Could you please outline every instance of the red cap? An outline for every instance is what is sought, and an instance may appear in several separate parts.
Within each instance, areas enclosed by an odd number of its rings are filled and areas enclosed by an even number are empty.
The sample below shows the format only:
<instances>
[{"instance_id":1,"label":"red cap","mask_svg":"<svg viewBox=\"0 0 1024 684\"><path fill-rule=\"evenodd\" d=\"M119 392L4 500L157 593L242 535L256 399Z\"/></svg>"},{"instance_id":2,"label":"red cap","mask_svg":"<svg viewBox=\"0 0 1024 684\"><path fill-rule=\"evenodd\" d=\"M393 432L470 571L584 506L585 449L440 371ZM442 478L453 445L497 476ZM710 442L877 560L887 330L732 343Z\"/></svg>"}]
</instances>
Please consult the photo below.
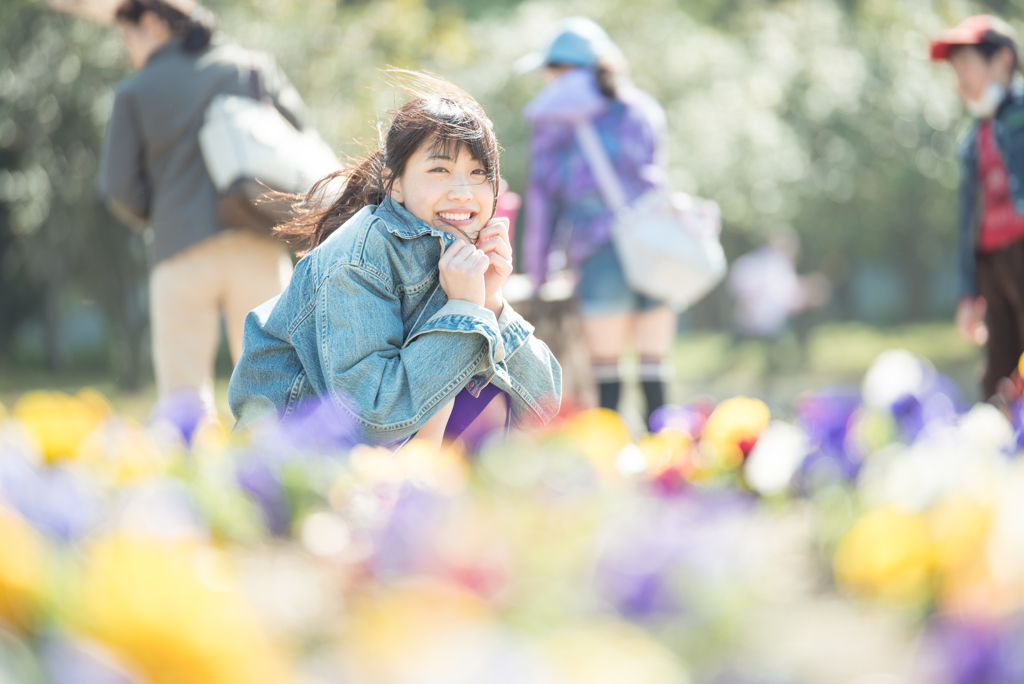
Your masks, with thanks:
<instances>
[{"instance_id":1,"label":"red cap","mask_svg":"<svg viewBox=\"0 0 1024 684\"><path fill-rule=\"evenodd\" d=\"M995 17L988 15L976 15L965 20L955 27L941 33L930 42L930 55L932 60L947 60L953 47L965 45L991 44L1008 47L1016 54L1017 50L1017 43L1015 31L1005 22Z\"/></svg>"}]
</instances>

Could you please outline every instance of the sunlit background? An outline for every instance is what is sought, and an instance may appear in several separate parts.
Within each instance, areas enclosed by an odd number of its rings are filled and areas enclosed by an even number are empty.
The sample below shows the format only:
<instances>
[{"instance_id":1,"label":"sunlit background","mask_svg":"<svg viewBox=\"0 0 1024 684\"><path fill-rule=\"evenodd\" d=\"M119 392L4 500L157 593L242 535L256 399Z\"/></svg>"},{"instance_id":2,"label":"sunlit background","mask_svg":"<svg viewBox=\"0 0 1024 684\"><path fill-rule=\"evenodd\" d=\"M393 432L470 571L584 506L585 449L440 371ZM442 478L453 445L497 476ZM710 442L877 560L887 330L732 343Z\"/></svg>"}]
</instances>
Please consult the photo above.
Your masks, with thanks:
<instances>
[{"instance_id":1,"label":"sunlit background","mask_svg":"<svg viewBox=\"0 0 1024 684\"><path fill-rule=\"evenodd\" d=\"M357 154L398 97L380 72L387 65L433 71L471 92L494 117L504 149L503 174L514 191L525 185L527 129L519 113L543 81L511 70L561 16L585 14L604 26L631 63L632 78L667 109L672 186L721 203L725 252L733 261L785 226L802 240L798 271L823 273L834 293L824 307L798 315L776 340L752 340L734 333L730 294L721 286L682 318L670 405L654 416L654 433L637 438L628 395L626 421L607 411L567 412L547 430L485 445L478 457L412 448L398 455L354 445L352 426L324 424L311 414L243 436L200 424L196 406L170 399L154 407L148 332L146 238L117 224L96 195L97 158L115 84L129 72L115 30L24 0L0 2L0 684L145 684L291 682L314 684L460 684L473 682L695 684L994 684L1024 680L1024 468L1019 458L1024 412L976 404L982 356L955 333L957 138L967 124L947 67L927 61L927 37L978 11L993 11L1024 29L1024 3L921 0L214 1L224 31L243 45L272 53L314 111L320 133L344 154ZM222 411L230 360L222 349L218 390Z\"/></svg>"},{"instance_id":2,"label":"sunlit background","mask_svg":"<svg viewBox=\"0 0 1024 684\"><path fill-rule=\"evenodd\" d=\"M374 124L396 100L379 70L386 65L427 69L449 78L481 100L496 121L504 148L503 172L514 191L524 187L527 132L519 111L541 84L540 76L513 74L512 62L538 45L550 24L567 14L584 13L605 26L628 58L636 84L658 97L668 114L673 187L713 198L722 205L725 223L723 242L731 259L760 244L768 232L781 225L794 227L803 242L799 270L823 272L836 290L827 307L798 318L783 341L768 346L728 344L731 301L722 287L686 317L682 376L702 390L725 395L778 370L852 378L874 357L834 347L853 335L876 348L909 343L952 370L968 393L975 393L976 355L948 333L956 296L955 237L956 139L965 122L948 70L927 61L927 37L985 5L960 2L671 0L559 2L425 2L418 0L355 2L265 0L261 2L212 2L226 32L243 45L272 52L312 108L321 134L346 154L376 135ZM115 31L32 3L15 0L0 7L0 364L0 397L74 372L116 387L137 389L149 383L144 239L119 226L102 207L94 191L97 155L115 84L128 72ZM987 5L1011 19L1024 12L1011 1ZM740 374L735 383L722 385L723 367ZM225 352L220 373L230 371Z\"/></svg>"}]
</instances>

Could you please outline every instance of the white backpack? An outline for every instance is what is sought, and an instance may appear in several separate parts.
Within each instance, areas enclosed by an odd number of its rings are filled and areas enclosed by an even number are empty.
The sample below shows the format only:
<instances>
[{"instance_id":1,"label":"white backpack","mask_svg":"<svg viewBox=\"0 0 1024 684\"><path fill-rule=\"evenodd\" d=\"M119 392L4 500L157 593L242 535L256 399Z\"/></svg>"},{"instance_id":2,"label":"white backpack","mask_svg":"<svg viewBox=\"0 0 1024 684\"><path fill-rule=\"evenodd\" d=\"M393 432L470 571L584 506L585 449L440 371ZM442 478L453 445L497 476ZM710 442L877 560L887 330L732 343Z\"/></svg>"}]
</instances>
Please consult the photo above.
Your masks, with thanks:
<instances>
[{"instance_id":1,"label":"white backpack","mask_svg":"<svg viewBox=\"0 0 1024 684\"><path fill-rule=\"evenodd\" d=\"M720 209L714 201L662 190L650 190L631 204L596 131L590 121L575 126L576 138L608 208L617 216L612 229L613 242L628 283L636 291L667 303L677 309L685 308L702 298L724 278L727 268L725 256L718 238L721 227Z\"/></svg>"},{"instance_id":2,"label":"white backpack","mask_svg":"<svg viewBox=\"0 0 1024 684\"><path fill-rule=\"evenodd\" d=\"M268 190L291 194L300 194L309 190L316 181L341 168L341 164L331 149L314 129L297 130L261 92L259 74L254 68L251 72L252 96L216 95L206 109L204 122L199 132L199 143L208 173L221 196L218 206L218 215L228 226L253 227L266 231L290 217L290 203L286 201L268 201L266 195Z\"/></svg>"}]
</instances>

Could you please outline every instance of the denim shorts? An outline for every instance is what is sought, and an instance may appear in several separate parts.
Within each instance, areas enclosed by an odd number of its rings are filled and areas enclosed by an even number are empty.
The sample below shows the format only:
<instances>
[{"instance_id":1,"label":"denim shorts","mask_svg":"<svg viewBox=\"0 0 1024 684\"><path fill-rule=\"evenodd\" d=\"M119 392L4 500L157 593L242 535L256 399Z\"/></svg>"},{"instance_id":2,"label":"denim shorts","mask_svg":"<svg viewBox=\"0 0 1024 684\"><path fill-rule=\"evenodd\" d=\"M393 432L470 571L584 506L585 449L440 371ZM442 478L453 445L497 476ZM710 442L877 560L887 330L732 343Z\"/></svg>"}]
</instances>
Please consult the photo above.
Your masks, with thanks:
<instances>
[{"instance_id":1,"label":"denim shorts","mask_svg":"<svg viewBox=\"0 0 1024 684\"><path fill-rule=\"evenodd\" d=\"M609 242L594 254L583 261L578 268L578 279L576 287L576 294L581 315L586 316L648 311L663 306L663 302L633 291L626 281L620 261L615 251L613 243Z\"/></svg>"}]
</instances>

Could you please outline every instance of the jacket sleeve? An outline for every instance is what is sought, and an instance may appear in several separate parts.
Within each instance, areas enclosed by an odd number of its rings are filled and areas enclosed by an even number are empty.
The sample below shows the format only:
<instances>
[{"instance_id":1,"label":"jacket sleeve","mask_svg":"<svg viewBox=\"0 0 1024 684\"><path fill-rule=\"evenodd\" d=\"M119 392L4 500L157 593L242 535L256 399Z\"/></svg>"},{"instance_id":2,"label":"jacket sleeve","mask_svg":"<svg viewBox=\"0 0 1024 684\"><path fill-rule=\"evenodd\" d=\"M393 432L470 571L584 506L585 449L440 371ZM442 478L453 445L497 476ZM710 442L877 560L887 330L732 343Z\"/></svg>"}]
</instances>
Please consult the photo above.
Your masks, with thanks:
<instances>
[{"instance_id":1,"label":"jacket sleeve","mask_svg":"<svg viewBox=\"0 0 1024 684\"><path fill-rule=\"evenodd\" d=\"M327 290L318 294L323 304L317 307L317 332L320 361L331 399L338 409L349 412L353 401L368 444L391 444L412 436L477 373L491 374L505 353L494 314L487 309L462 300L449 300L410 341L405 342L401 303L386 276L363 266L348 264L337 267L322 286Z\"/></svg>"},{"instance_id":2,"label":"jacket sleeve","mask_svg":"<svg viewBox=\"0 0 1024 684\"><path fill-rule=\"evenodd\" d=\"M298 92L294 86L273 58L268 55L263 55L262 75L263 85L278 111L298 130L305 130L313 127L313 117Z\"/></svg>"},{"instance_id":3,"label":"jacket sleeve","mask_svg":"<svg viewBox=\"0 0 1024 684\"><path fill-rule=\"evenodd\" d=\"M519 399L511 404L511 422L513 427L526 428L547 423L556 416L560 408L562 389L562 374L560 365L545 343L534 335L534 328L506 302L498 322L506 356L498 366L498 376Z\"/></svg>"},{"instance_id":4,"label":"jacket sleeve","mask_svg":"<svg viewBox=\"0 0 1024 684\"><path fill-rule=\"evenodd\" d=\"M979 215L978 197L979 185L976 169L976 128L967 135L961 153L961 172L959 196L959 233L958 237L959 249L960 297L975 297L978 293L976 274L977 226Z\"/></svg>"},{"instance_id":5,"label":"jacket sleeve","mask_svg":"<svg viewBox=\"0 0 1024 684\"><path fill-rule=\"evenodd\" d=\"M559 157L558 151L546 141L542 123L538 125L531 147L531 163L525 197L525 229L523 239L524 269L536 286L547 280L548 258L555 226L559 213L558 198L560 194Z\"/></svg>"},{"instance_id":6,"label":"jacket sleeve","mask_svg":"<svg viewBox=\"0 0 1024 684\"><path fill-rule=\"evenodd\" d=\"M145 148L142 138L142 133L133 94L129 91L117 92L107 127L101 156L99 174L99 192L114 215L126 224L134 228L145 228L148 222L152 194L145 163Z\"/></svg>"}]
</instances>

